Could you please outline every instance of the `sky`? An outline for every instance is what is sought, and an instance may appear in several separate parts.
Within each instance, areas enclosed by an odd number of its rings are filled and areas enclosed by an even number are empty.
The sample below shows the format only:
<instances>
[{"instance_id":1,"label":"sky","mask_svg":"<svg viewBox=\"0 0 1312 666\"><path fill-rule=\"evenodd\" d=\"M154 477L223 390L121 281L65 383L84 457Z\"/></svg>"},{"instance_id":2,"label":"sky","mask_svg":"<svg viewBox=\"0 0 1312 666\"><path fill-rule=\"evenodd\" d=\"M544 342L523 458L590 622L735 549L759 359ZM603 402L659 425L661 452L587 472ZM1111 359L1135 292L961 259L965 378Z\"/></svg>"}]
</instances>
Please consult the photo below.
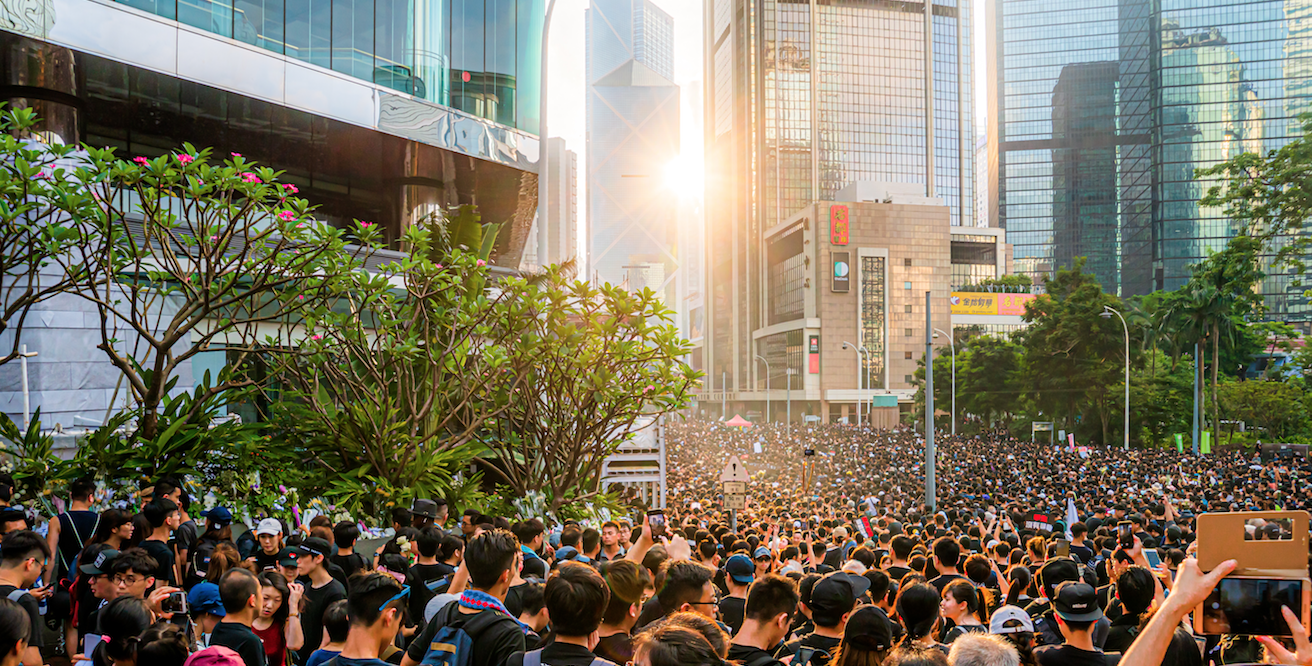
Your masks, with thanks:
<instances>
[{"instance_id":1,"label":"sky","mask_svg":"<svg viewBox=\"0 0 1312 666\"><path fill-rule=\"evenodd\" d=\"M548 135L564 137L568 148L578 154L580 233L582 237L586 218L586 132L585 29L584 16L590 0L557 0L548 34ZM704 76L702 33L703 0L652 0L673 17L675 42L674 82L686 91L689 86L700 86ZM975 77L975 135L984 132L986 113L986 94L984 61L983 14L986 0L970 0L974 5L973 46ZM701 164L703 138L697 118L690 117L689 107L685 102L681 122L682 162Z\"/></svg>"}]
</instances>

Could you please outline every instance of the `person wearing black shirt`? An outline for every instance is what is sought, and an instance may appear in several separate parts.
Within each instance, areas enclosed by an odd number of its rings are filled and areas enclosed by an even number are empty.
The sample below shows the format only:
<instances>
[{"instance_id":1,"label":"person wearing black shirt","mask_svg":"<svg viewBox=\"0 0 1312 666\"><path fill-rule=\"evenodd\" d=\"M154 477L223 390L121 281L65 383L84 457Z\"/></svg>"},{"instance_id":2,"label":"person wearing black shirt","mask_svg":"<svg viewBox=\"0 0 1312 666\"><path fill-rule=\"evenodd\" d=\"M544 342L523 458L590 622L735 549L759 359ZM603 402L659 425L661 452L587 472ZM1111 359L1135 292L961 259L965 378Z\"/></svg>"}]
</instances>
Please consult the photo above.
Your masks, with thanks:
<instances>
[{"instance_id":1,"label":"person wearing black shirt","mask_svg":"<svg viewBox=\"0 0 1312 666\"><path fill-rule=\"evenodd\" d=\"M603 564L601 572L610 589L610 598L598 631L599 641L593 650L598 656L621 665L633 661L635 641L631 634L640 614L642 596L653 586L649 570L632 561L620 560Z\"/></svg>"},{"instance_id":2,"label":"person wearing black shirt","mask_svg":"<svg viewBox=\"0 0 1312 666\"><path fill-rule=\"evenodd\" d=\"M610 598L610 590L600 574L592 566L566 561L545 585L544 600L556 634L553 642L537 652L542 666L590 666L597 658L590 648L591 638L600 626ZM513 654L506 662L506 666L524 666L528 652Z\"/></svg>"},{"instance_id":3,"label":"person wearing black shirt","mask_svg":"<svg viewBox=\"0 0 1312 666\"><path fill-rule=\"evenodd\" d=\"M520 575L525 578L534 578L545 581L550 567L539 555L544 543L545 527L541 520L534 518L517 523L512 527L512 531L520 542L523 555L523 564Z\"/></svg>"},{"instance_id":4,"label":"person wearing black shirt","mask_svg":"<svg viewBox=\"0 0 1312 666\"><path fill-rule=\"evenodd\" d=\"M469 666L501 666L512 654L525 651L525 634L518 622L504 610L504 599L521 557L518 542L509 531L499 528L483 532L469 539L466 558L469 586L459 601L448 604L434 615L417 638L412 641L401 662L402 666L417 666L427 654L438 631L445 626L462 627L472 638L472 652L469 656Z\"/></svg>"},{"instance_id":5,"label":"person wearing black shirt","mask_svg":"<svg viewBox=\"0 0 1312 666\"><path fill-rule=\"evenodd\" d=\"M363 556L353 550L359 537L359 527L352 521L342 521L333 526L333 538L336 551L329 558L331 563L341 568L346 581L366 568L366 562ZM412 589L411 600L415 598Z\"/></svg>"},{"instance_id":6,"label":"person wearing black shirt","mask_svg":"<svg viewBox=\"0 0 1312 666\"><path fill-rule=\"evenodd\" d=\"M67 511L59 514L50 520L47 535L47 541L53 554L50 563L46 570L44 580L53 581L66 576L71 580L77 575L68 575L80 552L91 539L99 522L99 514L91 509L91 502L95 487L94 480L87 478L76 480L70 484L70 504Z\"/></svg>"},{"instance_id":7,"label":"person wearing black shirt","mask_svg":"<svg viewBox=\"0 0 1312 666\"><path fill-rule=\"evenodd\" d=\"M430 525L421 529L416 541L418 552L417 562L410 567L406 575L406 582L411 588L409 599L410 617L417 621L423 618L427 603L435 594L434 589L454 571L448 566L441 564L437 560L443 535L437 527Z\"/></svg>"},{"instance_id":8,"label":"person wearing black shirt","mask_svg":"<svg viewBox=\"0 0 1312 666\"><path fill-rule=\"evenodd\" d=\"M226 647L236 652L247 666L266 666L266 658L262 641L251 628L261 602L261 586L255 575L244 569L235 568L225 572L219 581L219 591L226 615L215 627L208 645Z\"/></svg>"},{"instance_id":9,"label":"person wearing black shirt","mask_svg":"<svg viewBox=\"0 0 1312 666\"><path fill-rule=\"evenodd\" d=\"M777 666L782 663L770 653L787 635L799 602L798 589L791 579L768 573L753 584L748 593L742 627L734 636L728 655L729 660L750 666Z\"/></svg>"},{"instance_id":10,"label":"person wearing black shirt","mask_svg":"<svg viewBox=\"0 0 1312 666\"><path fill-rule=\"evenodd\" d=\"M405 620L404 600L413 588L405 588L388 574L372 573L357 579L346 602L350 625L348 634L340 652L330 660L336 666L385 666L389 663L380 659L384 646L391 646Z\"/></svg>"},{"instance_id":11,"label":"person wearing black shirt","mask_svg":"<svg viewBox=\"0 0 1312 666\"><path fill-rule=\"evenodd\" d=\"M1058 627L1065 640L1060 646L1047 646L1037 649L1034 654L1040 666L1106 666L1106 655L1094 645L1093 632L1094 624L1104 616L1097 604L1096 591L1092 586L1081 582L1066 582L1058 588L1052 603Z\"/></svg>"},{"instance_id":12,"label":"person wearing black shirt","mask_svg":"<svg viewBox=\"0 0 1312 666\"><path fill-rule=\"evenodd\" d=\"M958 569L961 553L961 545L951 537L941 537L933 542L932 553L932 565L939 574L929 582L941 596L945 588L955 580L965 580Z\"/></svg>"},{"instance_id":13,"label":"person wearing black shirt","mask_svg":"<svg viewBox=\"0 0 1312 666\"><path fill-rule=\"evenodd\" d=\"M22 664L43 664L39 649L43 646L44 620L40 614L39 599L49 596L53 589L50 585L35 590L31 588L41 576L51 556L51 552L46 541L31 531L21 530L6 534L0 544L0 598L9 598L23 608L31 622L28 634L28 645L23 655Z\"/></svg>"},{"instance_id":14,"label":"person wearing black shirt","mask_svg":"<svg viewBox=\"0 0 1312 666\"><path fill-rule=\"evenodd\" d=\"M731 634L737 633L743 622L748 591L749 586L753 584L755 567L751 559L742 554L735 554L727 560L725 569L726 573L725 582L729 592L719 603L720 618L730 629Z\"/></svg>"},{"instance_id":15,"label":"person wearing black shirt","mask_svg":"<svg viewBox=\"0 0 1312 666\"><path fill-rule=\"evenodd\" d=\"M323 635L322 617L328 606L338 600L347 598L345 587L331 575L326 567L327 557L331 551L331 545L325 540L314 537L308 537L297 548L297 567L298 575L308 580L303 592L304 608L301 614L301 623L304 640L303 646L298 652L298 661L303 664L314 651L318 649Z\"/></svg>"},{"instance_id":16,"label":"person wearing black shirt","mask_svg":"<svg viewBox=\"0 0 1312 666\"><path fill-rule=\"evenodd\" d=\"M258 540L258 547L250 557L254 562L257 572L277 568L279 553L283 546L283 530L281 522L274 518L264 518L257 526L255 533Z\"/></svg>"},{"instance_id":17,"label":"person wearing black shirt","mask_svg":"<svg viewBox=\"0 0 1312 666\"><path fill-rule=\"evenodd\" d=\"M867 592L871 582L863 576L841 571L829 574L817 581L812 589L809 604L815 626L814 632L784 645L774 656L781 658L787 655L797 655L804 647L816 651L811 662L816 666L828 666L835 651L841 642L846 622L858 599Z\"/></svg>"},{"instance_id":18,"label":"person wearing black shirt","mask_svg":"<svg viewBox=\"0 0 1312 666\"><path fill-rule=\"evenodd\" d=\"M166 497L159 497L146 504L141 511L152 528L152 532L139 545L158 565L153 575L157 581L166 583L171 586L176 585L179 579L176 570L176 557L173 548L169 543L170 538L181 522L181 514L177 504Z\"/></svg>"}]
</instances>

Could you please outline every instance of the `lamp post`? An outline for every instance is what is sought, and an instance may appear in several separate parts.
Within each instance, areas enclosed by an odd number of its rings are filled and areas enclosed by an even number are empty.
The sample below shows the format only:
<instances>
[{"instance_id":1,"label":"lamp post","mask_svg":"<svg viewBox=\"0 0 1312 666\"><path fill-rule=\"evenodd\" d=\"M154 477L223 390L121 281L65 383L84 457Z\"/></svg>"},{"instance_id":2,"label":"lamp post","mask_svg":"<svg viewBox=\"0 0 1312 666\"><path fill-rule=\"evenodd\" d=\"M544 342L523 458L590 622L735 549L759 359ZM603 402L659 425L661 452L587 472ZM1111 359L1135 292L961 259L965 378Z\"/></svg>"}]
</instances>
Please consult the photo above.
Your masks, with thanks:
<instances>
[{"instance_id":1,"label":"lamp post","mask_svg":"<svg viewBox=\"0 0 1312 666\"><path fill-rule=\"evenodd\" d=\"M1125 335L1125 380L1124 431L1124 449L1129 450L1129 387L1130 389L1129 340L1128 325L1124 317L1116 310L1105 304L1104 311L1099 316L1105 318L1109 318L1114 315L1122 321Z\"/></svg>"},{"instance_id":2,"label":"lamp post","mask_svg":"<svg viewBox=\"0 0 1312 666\"><path fill-rule=\"evenodd\" d=\"M766 397L766 423L770 422L770 383L771 373L769 363L759 354L754 356L755 358L765 364L767 372L766 381L766 388L767 392Z\"/></svg>"},{"instance_id":3,"label":"lamp post","mask_svg":"<svg viewBox=\"0 0 1312 666\"><path fill-rule=\"evenodd\" d=\"M20 365L22 385L23 405L23 424L25 432L29 428L30 420L30 397L27 359L38 355L38 352L27 352L27 345L22 345L20 349Z\"/></svg>"},{"instance_id":4,"label":"lamp post","mask_svg":"<svg viewBox=\"0 0 1312 666\"><path fill-rule=\"evenodd\" d=\"M866 369L870 364L870 351L863 345L857 348L863 356L864 363L861 367L861 375L862 383L866 385L866 390L869 390L868 381L869 378ZM862 407L863 400L858 398L858 412ZM873 396L871 396L871 405L873 414ZM871 419L866 419L866 423L869 427Z\"/></svg>"},{"instance_id":5,"label":"lamp post","mask_svg":"<svg viewBox=\"0 0 1312 666\"><path fill-rule=\"evenodd\" d=\"M789 432L791 433L791 386L792 382L791 377L796 374L796 370L790 367L786 368L787 388L787 419Z\"/></svg>"},{"instance_id":6,"label":"lamp post","mask_svg":"<svg viewBox=\"0 0 1312 666\"><path fill-rule=\"evenodd\" d=\"M956 397L955 382L955 344L953 336L939 329L934 328L936 338L940 333L947 338L950 344L951 348L952 380L951 384L952 392L952 398L951 405L952 413L951 417L952 421L951 434L956 436L956 418L955 401Z\"/></svg>"},{"instance_id":7,"label":"lamp post","mask_svg":"<svg viewBox=\"0 0 1312 666\"><path fill-rule=\"evenodd\" d=\"M931 291L925 291L926 316L925 325L925 362L926 370L925 397L926 407L925 440L926 444L925 457L925 499L931 511L936 511L936 454L934 426L932 324L932 308Z\"/></svg>"},{"instance_id":8,"label":"lamp post","mask_svg":"<svg viewBox=\"0 0 1312 666\"><path fill-rule=\"evenodd\" d=\"M858 365L857 370L858 374L857 389L858 393L857 398L857 425L861 426L861 401L860 392L864 387L864 374L862 364L864 357L859 348L848 342L844 341L841 348L846 349L850 348L857 352L858 356Z\"/></svg>"}]
</instances>

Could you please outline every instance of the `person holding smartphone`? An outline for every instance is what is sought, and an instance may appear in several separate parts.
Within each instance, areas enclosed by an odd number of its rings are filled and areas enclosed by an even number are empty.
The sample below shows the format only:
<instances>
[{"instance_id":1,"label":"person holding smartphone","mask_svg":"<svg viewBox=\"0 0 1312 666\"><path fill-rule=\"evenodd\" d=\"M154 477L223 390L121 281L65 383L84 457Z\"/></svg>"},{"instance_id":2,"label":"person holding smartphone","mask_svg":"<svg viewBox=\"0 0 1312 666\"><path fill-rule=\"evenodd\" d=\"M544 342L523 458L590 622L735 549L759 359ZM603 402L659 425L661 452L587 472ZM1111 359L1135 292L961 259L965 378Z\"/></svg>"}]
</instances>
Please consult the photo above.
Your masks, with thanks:
<instances>
[{"instance_id":1,"label":"person holding smartphone","mask_svg":"<svg viewBox=\"0 0 1312 666\"><path fill-rule=\"evenodd\" d=\"M44 620L40 613L39 600L49 595L53 590L51 584L32 590L50 561L51 552L47 541L28 529L7 533L0 543L0 598L6 598L17 603L26 613L30 621L27 644L21 660L23 664L38 665L44 663L40 653Z\"/></svg>"}]
</instances>

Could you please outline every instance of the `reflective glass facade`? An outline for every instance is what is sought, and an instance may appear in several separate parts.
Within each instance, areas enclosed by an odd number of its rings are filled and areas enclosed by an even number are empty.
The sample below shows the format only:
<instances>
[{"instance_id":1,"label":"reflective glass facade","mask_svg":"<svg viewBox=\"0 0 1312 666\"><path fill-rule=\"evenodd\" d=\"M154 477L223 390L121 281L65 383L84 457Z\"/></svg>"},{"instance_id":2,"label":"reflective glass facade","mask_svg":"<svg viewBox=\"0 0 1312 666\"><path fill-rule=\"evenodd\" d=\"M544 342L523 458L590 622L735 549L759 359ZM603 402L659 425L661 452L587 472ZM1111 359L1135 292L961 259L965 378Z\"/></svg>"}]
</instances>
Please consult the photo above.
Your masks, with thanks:
<instances>
[{"instance_id":1,"label":"reflective glass facade","mask_svg":"<svg viewBox=\"0 0 1312 666\"><path fill-rule=\"evenodd\" d=\"M997 59L996 110L998 218L1014 248L1016 271L1042 277L1083 255L1106 289L1129 295L1179 287L1189 278L1190 266L1225 244L1237 229L1221 212L1197 204L1215 181L1194 179L1194 172L1246 152L1265 153L1279 148L1299 133L1297 114L1307 111L1312 72L1312 0L998 0L994 55ZM1308 301L1288 277L1273 269L1264 289L1271 316L1292 322L1310 322Z\"/></svg>"},{"instance_id":2,"label":"reflective glass facade","mask_svg":"<svg viewBox=\"0 0 1312 666\"><path fill-rule=\"evenodd\" d=\"M545 0L119 0L124 4L252 45L368 81L532 133L538 133L541 71L540 56Z\"/></svg>"},{"instance_id":3,"label":"reflective glass facade","mask_svg":"<svg viewBox=\"0 0 1312 666\"><path fill-rule=\"evenodd\" d=\"M886 356L885 331L887 320L886 275L886 257L865 256L860 258L861 334L860 345L864 346L867 352L861 359L862 371L866 374L860 385L868 389L885 389L885 364Z\"/></svg>"},{"instance_id":4,"label":"reflective glass facade","mask_svg":"<svg viewBox=\"0 0 1312 666\"><path fill-rule=\"evenodd\" d=\"M927 194L943 198L954 225L975 226L972 114L970 3L953 1L861 0L857 2L777 0L707 0L704 21L706 52L706 193L709 350L707 389L719 390L722 370L730 378L751 376L752 331L778 322L779 312L767 312L763 293L786 280L783 267L766 256L764 233L815 201L833 200L840 189L860 181L926 184Z\"/></svg>"}]
</instances>

